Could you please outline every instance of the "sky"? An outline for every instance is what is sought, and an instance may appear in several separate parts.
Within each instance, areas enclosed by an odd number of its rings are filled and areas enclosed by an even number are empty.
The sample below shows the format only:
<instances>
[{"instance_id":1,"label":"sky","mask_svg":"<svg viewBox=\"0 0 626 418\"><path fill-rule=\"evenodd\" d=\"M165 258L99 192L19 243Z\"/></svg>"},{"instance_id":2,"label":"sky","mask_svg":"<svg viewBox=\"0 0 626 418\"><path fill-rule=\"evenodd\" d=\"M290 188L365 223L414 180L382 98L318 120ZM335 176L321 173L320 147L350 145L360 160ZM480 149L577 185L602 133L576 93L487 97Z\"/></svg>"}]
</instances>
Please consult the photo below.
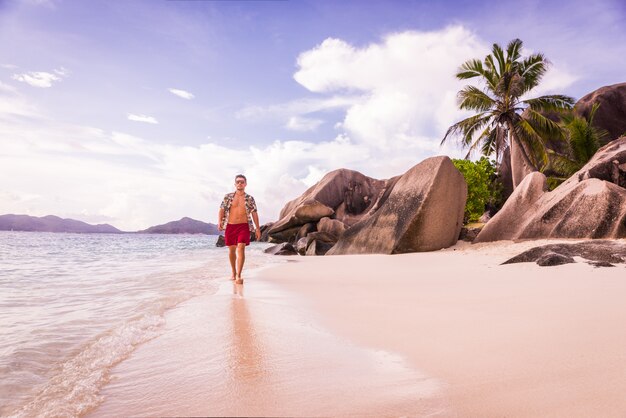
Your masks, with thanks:
<instances>
[{"instance_id":1,"label":"sky","mask_svg":"<svg viewBox=\"0 0 626 418\"><path fill-rule=\"evenodd\" d=\"M397 176L431 155L465 156L454 141L439 145L448 126L469 115L458 110L456 94L465 85L453 76L464 60L485 57L494 42L503 45L516 38L523 39L525 53L543 52L552 64L542 83L531 95L564 93L577 99L600 87L626 81L626 3L621 0L513 1L418 0L414 1L200 0L127 0L0 0L0 214L56 215L92 223L108 223L128 232L186 217L215 223L223 194L234 190L234 176L242 172L249 179L246 191L256 197L261 223L277 220L282 207L333 170L345 167L379 179Z\"/></svg>"}]
</instances>

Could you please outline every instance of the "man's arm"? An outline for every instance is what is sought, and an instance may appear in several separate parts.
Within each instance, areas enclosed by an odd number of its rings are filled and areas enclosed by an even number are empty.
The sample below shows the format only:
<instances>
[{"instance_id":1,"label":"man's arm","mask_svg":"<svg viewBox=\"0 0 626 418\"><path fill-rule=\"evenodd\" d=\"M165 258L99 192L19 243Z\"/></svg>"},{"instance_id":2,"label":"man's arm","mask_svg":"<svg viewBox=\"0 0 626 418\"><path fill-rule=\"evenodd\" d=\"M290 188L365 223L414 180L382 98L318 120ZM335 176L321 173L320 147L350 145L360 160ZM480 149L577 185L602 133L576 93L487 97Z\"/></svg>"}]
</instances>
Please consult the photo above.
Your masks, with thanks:
<instances>
[{"instance_id":1,"label":"man's arm","mask_svg":"<svg viewBox=\"0 0 626 418\"><path fill-rule=\"evenodd\" d=\"M218 230L221 231L223 230L222 220L224 216L224 209L222 208L220 208L218 214Z\"/></svg>"},{"instance_id":2,"label":"man's arm","mask_svg":"<svg viewBox=\"0 0 626 418\"><path fill-rule=\"evenodd\" d=\"M256 231L256 238L257 242L261 238L260 225L257 211L253 211L252 214L253 221L255 225Z\"/></svg>"}]
</instances>

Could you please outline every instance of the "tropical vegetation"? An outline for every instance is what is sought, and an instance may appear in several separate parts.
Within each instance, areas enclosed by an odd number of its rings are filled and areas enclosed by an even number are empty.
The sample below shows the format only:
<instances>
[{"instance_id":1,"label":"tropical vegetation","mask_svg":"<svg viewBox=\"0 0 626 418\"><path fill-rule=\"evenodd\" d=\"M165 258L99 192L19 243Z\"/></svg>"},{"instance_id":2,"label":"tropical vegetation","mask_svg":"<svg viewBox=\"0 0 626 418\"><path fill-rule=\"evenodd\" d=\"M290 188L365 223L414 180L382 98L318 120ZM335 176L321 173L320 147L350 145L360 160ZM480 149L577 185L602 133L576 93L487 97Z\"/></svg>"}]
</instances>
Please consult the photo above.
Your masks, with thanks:
<instances>
[{"instance_id":1,"label":"tropical vegetation","mask_svg":"<svg viewBox=\"0 0 626 418\"><path fill-rule=\"evenodd\" d=\"M457 79L464 80L477 78L482 86L466 85L458 94L460 109L477 113L450 126L442 140L442 144L450 137L458 137L462 145L468 149L467 159L473 151L480 151L484 156L493 157L500 164L506 147L510 148L510 160L514 187L518 185L527 173L547 166L549 161L545 138L563 136L562 129L558 124L546 116L550 112L571 109L575 99L564 95L545 95L534 98L526 98L531 91L538 86L550 63L542 53L534 53L526 57L522 56L523 41L516 39L507 44L506 50L494 42L491 52L483 60L473 59L464 63L456 75Z\"/></svg>"},{"instance_id":2,"label":"tropical vegetation","mask_svg":"<svg viewBox=\"0 0 626 418\"><path fill-rule=\"evenodd\" d=\"M482 157L476 162L464 159L453 159L452 161L455 166L463 175L466 181L468 187L468 191L464 217L464 223L477 222L486 210L498 210L502 203L502 187L497 178L496 167L495 161L490 160L486 157Z\"/></svg>"},{"instance_id":3,"label":"tropical vegetation","mask_svg":"<svg viewBox=\"0 0 626 418\"><path fill-rule=\"evenodd\" d=\"M549 149L549 164L544 170L548 177L549 184L551 189L555 187L580 169L590 160L609 135L607 131L599 128L593 125L594 117L600 105L596 103L592 107L590 114L586 117L578 115L572 111L562 114L560 124L564 132L564 139L561 144L561 149L557 151Z\"/></svg>"}]
</instances>

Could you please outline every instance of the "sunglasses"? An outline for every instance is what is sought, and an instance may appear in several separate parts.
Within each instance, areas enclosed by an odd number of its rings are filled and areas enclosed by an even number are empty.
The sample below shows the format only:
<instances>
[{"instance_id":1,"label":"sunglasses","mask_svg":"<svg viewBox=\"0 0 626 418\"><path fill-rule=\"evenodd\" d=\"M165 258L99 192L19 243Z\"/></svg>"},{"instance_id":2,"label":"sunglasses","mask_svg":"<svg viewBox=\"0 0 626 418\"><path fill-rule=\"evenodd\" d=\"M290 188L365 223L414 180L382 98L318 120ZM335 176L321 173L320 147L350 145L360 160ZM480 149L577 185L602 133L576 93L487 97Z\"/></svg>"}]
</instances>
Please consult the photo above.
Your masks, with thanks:
<instances>
[{"instance_id":1,"label":"sunglasses","mask_svg":"<svg viewBox=\"0 0 626 418\"><path fill-rule=\"evenodd\" d=\"M243 180L236 180L236 184L245 184L245 181Z\"/></svg>"}]
</instances>

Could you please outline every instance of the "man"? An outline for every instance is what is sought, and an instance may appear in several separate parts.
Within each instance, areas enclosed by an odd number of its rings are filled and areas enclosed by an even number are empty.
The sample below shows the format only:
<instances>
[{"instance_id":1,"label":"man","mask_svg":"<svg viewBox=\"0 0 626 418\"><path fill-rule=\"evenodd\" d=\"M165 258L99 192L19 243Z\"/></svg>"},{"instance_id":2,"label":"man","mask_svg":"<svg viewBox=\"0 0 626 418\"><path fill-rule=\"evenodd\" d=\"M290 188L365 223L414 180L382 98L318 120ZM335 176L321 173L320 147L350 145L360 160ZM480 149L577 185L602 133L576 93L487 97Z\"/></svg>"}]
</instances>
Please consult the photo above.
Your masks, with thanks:
<instances>
[{"instance_id":1,"label":"man","mask_svg":"<svg viewBox=\"0 0 626 418\"><path fill-rule=\"evenodd\" d=\"M231 280L235 280L236 284L243 284L243 279L241 275L245 259L245 247L250 244L251 232L256 231L256 240L260 239L260 229L257 208L255 201L253 197L245 193L245 188L247 184L247 180L244 175L238 174L235 178L235 192L226 194L219 209L218 220L219 220L218 227L220 231L225 230L225 243L229 250L229 256L232 272Z\"/></svg>"}]
</instances>

